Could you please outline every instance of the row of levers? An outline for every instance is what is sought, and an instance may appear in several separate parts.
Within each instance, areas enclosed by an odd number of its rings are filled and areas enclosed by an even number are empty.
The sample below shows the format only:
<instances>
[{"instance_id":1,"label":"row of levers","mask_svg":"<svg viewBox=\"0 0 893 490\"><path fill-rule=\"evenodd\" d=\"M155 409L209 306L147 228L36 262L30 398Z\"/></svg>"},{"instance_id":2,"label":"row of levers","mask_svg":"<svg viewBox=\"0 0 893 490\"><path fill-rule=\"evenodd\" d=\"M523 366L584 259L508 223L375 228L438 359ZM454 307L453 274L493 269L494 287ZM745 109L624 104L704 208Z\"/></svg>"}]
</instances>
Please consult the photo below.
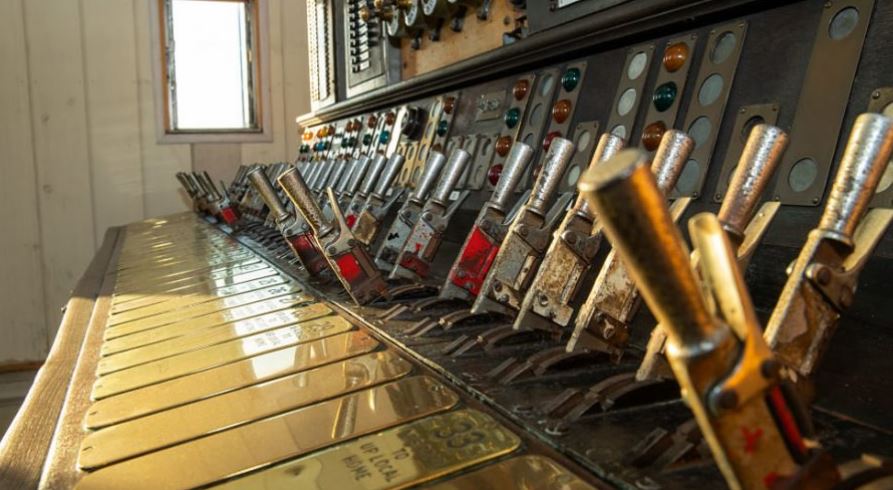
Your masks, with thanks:
<instances>
[{"instance_id":1,"label":"row of levers","mask_svg":"<svg viewBox=\"0 0 893 490\"><path fill-rule=\"evenodd\" d=\"M185 173L176 176L195 211L129 225L115 265L117 276L79 459L82 488L340 488L558 489L614 488L893 489L893 398L889 290L893 244L887 230L893 218L893 118L891 68L874 54L893 46L888 28L893 11L887 3L834 1L779 6L601 50L554 64L305 126L294 162L246 163L232 176Z\"/></svg>"}]
</instances>

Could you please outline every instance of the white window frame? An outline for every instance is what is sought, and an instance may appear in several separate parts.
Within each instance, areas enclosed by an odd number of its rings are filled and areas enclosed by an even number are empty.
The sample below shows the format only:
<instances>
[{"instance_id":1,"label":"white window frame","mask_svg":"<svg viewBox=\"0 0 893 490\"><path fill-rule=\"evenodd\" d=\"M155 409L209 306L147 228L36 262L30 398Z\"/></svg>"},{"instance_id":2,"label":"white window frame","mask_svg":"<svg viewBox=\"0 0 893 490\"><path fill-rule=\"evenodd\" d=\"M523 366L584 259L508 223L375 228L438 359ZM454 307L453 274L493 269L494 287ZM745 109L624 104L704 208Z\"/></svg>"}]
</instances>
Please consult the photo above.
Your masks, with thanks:
<instances>
[{"instance_id":1,"label":"white window frame","mask_svg":"<svg viewBox=\"0 0 893 490\"><path fill-rule=\"evenodd\" d=\"M164 54L166 31L164 13L165 0L149 0L150 9L153 86L157 143L163 144L202 143L239 143L272 142L273 138L270 80L268 0L250 0L258 5L254 25L257 30L256 63L258 64L257 97L255 108L260 128L253 130L171 130L168 125L169 118L168 91L164 77L163 65L166 61Z\"/></svg>"}]
</instances>

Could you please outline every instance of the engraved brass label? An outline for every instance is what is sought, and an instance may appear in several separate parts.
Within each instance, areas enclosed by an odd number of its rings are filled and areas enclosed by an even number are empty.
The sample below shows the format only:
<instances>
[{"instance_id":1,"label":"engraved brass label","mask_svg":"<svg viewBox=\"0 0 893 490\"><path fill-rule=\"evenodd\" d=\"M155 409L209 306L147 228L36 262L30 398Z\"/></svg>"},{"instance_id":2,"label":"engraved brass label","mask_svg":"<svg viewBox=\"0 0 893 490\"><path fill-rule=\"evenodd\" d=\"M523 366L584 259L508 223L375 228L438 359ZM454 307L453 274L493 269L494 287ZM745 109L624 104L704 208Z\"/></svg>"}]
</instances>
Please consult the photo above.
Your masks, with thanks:
<instances>
[{"instance_id":1,"label":"engraved brass label","mask_svg":"<svg viewBox=\"0 0 893 490\"><path fill-rule=\"evenodd\" d=\"M302 293L296 293L268 299L243 306L212 312L190 319L173 319L173 321L165 321L160 325L154 325L149 322L134 322L130 324L107 329L104 340L108 341L141 332L145 332L168 326L172 326L179 330L193 330L215 326L290 307L299 306L305 306L313 299Z\"/></svg>"},{"instance_id":2,"label":"engraved brass label","mask_svg":"<svg viewBox=\"0 0 893 490\"><path fill-rule=\"evenodd\" d=\"M182 313L187 314L197 305L213 302L225 303L225 298L250 292L263 288L271 287L290 282L290 281L281 275L276 275L262 278L201 293L169 295L167 299L152 305L135 308L131 308L127 311L113 312L110 318L110 323L118 324L158 315L182 308Z\"/></svg>"},{"instance_id":3,"label":"engraved brass label","mask_svg":"<svg viewBox=\"0 0 893 490\"><path fill-rule=\"evenodd\" d=\"M312 338L318 338L321 332L346 332L354 327L343 317L332 315L305 322L302 324L273 330L201 349L114 372L100 377L94 385L93 398L97 399L201 371L293 345L303 343ZM109 358L106 370L114 369L114 358Z\"/></svg>"},{"instance_id":4,"label":"engraved brass label","mask_svg":"<svg viewBox=\"0 0 893 490\"><path fill-rule=\"evenodd\" d=\"M417 485L509 453L517 449L521 443L518 437L489 416L474 410L460 410L433 416L396 428L362 438L352 442L223 484L217 488L230 490L262 488L266 490L361 488L365 490L399 489Z\"/></svg>"},{"instance_id":5,"label":"engraved brass label","mask_svg":"<svg viewBox=\"0 0 893 490\"><path fill-rule=\"evenodd\" d=\"M281 311L204 330L193 332L179 332L181 336L139 347L109 356L99 362L99 372L110 372L116 369L108 369L114 366L120 369L137 365L218 344L265 331L296 324L331 314L332 310L322 302L301 308ZM116 340L128 340L142 334L136 334ZM320 332L320 336L331 335L330 330Z\"/></svg>"},{"instance_id":6,"label":"engraved brass label","mask_svg":"<svg viewBox=\"0 0 893 490\"><path fill-rule=\"evenodd\" d=\"M206 276L212 270L216 270L222 267L231 268L240 265L245 265L251 263L260 263L260 259L253 255L242 258L237 258L227 262L221 263L213 263L195 264L158 270L156 274L151 275L147 274L136 274L128 276L116 277L115 291L126 290L139 290L140 286L150 280L153 282L168 282Z\"/></svg>"},{"instance_id":7,"label":"engraved brass label","mask_svg":"<svg viewBox=\"0 0 893 490\"><path fill-rule=\"evenodd\" d=\"M87 435L81 445L92 448L83 454L89 454L89 465L104 465L195 439L332 398L398 379L411 372L411 364L390 350L366 355L235 391L112 426Z\"/></svg>"},{"instance_id":8,"label":"engraved brass label","mask_svg":"<svg viewBox=\"0 0 893 490\"><path fill-rule=\"evenodd\" d=\"M589 490L595 488L562 466L548 458L536 455L529 455L510 459L493 464L468 474L431 486L430 489L445 490L513 489L551 489L574 490Z\"/></svg>"},{"instance_id":9,"label":"engraved brass label","mask_svg":"<svg viewBox=\"0 0 893 490\"><path fill-rule=\"evenodd\" d=\"M76 488L127 488L131 489L188 488L209 484L318 450L360 436L379 431L449 409L458 402L458 395L427 376L407 378L222 432L116 464L86 475ZM86 468L95 465L90 456L92 449L85 445L80 455L79 465Z\"/></svg>"},{"instance_id":10,"label":"engraved brass label","mask_svg":"<svg viewBox=\"0 0 893 490\"><path fill-rule=\"evenodd\" d=\"M254 259L212 269L197 277L183 277L159 280L151 283L139 282L130 286L123 285L119 282L116 282L114 297L114 302L116 303L142 298L149 294L166 293L177 290L181 288L199 286L206 283L221 282L234 282L239 275L270 268L266 263Z\"/></svg>"},{"instance_id":11,"label":"engraved brass label","mask_svg":"<svg viewBox=\"0 0 893 490\"><path fill-rule=\"evenodd\" d=\"M127 328L129 332L142 330L200 316L220 310L237 307L290 293L297 293L303 291L300 286L293 284L283 284L225 298L221 298L193 306L172 311L163 310L149 317L128 320L126 317L119 320L116 315L109 318L108 331L114 331Z\"/></svg>"},{"instance_id":12,"label":"engraved brass label","mask_svg":"<svg viewBox=\"0 0 893 490\"><path fill-rule=\"evenodd\" d=\"M111 312L117 313L147 306L187 295L200 294L219 294L220 290L225 290L231 286L279 275L274 269L267 267L258 270L232 276L232 278L212 280L195 284L180 285L167 290L154 293L145 293L117 295L113 298Z\"/></svg>"},{"instance_id":13,"label":"engraved brass label","mask_svg":"<svg viewBox=\"0 0 893 490\"><path fill-rule=\"evenodd\" d=\"M346 359L373 351L380 345L377 341L364 332L353 331L260 355L234 363L136 390L95 402L87 413L86 422L87 427L99 427L160 411L277 378Z\"/></svg>"}]
</instances>

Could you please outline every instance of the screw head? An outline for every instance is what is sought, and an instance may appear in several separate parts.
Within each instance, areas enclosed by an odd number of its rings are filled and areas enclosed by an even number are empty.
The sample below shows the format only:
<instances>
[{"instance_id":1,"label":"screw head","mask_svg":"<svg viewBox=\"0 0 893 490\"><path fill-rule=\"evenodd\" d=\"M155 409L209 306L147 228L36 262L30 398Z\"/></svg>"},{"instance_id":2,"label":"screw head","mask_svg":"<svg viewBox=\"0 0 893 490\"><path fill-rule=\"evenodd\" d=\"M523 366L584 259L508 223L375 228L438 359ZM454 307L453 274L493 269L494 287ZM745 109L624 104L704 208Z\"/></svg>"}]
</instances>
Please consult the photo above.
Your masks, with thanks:
<instances>
[{"instance_id":1,"label":"screw head","mask_svg":"<svg viewBox=\"0 0 893 490\"><path fill-rule=\"evenodd\" d=\"M719 393L716 401L718 407L723 409L730 410L735 408L738 404L738 397L737 393L733 390L724 390Z\"/></svg>"}]
</instances>

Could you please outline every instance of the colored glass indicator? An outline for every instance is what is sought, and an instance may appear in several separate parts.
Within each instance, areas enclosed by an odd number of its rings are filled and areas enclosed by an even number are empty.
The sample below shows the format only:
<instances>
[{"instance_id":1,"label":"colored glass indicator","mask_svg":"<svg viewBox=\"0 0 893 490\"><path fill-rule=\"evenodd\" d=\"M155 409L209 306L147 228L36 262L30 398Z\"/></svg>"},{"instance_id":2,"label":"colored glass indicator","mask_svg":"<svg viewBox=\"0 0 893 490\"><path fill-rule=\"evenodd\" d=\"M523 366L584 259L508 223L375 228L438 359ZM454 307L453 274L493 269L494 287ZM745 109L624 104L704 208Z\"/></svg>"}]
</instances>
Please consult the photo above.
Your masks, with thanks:
<instances>
[{"instance_id":1,"label":"colored glass indicator","mask_svg":"<svg viewBox=\"0 0 893 490\"><path fill-rule=\"evenodd\" d=\"M564 99L557 102L554 106L552 110L552 116L556 123L561 124L565 122L571 114L572 106L571 101Z\"/></svg>"},{"instance_id":2,"label":"colored glass indicator","mask_svg":"<svg viewBox=\"0 0 893 490\"><path fill-rule=\"evenodd\" d=\"M673 82L668 82L658 86L652 97L652 100L656 109L662 113L671 107L675 101L677 94L677 85Z\"/></svg>"},{"instance_id":3,"label":"colored glass indicator","mask_svg":"<svg viewBox=\"0 0 893 490\"><path fill-rule=\"evenodd\" d=\"M364 145L368 145L372 143L372 140L373 138L371 134L365 134L363 138L363 143Z\"/></svg>"},{"instance_id":4,"label":"colored glass indicator","mask_svg":"<svg viewBox=\"0 0 893 490\"><path fill-rule=\"evenodd\" d=\"M495 151L499 156L504 157L508 154L512 144L512 138L506 135L498 138L495 145Z\"/></svg>"},{"instance_id":5,"label":"colored glass indicator","mask_svg":"<svg viewBox=\"0 0 893 490\"><path fill-rule=\"evenodd\" d=\"M385 117L385 121L388 126L393 125L396 119L396 114L393 112L388 112Z\"/></svg>"},{"instance_id":6,"label":"colored glass indicator","mask_svg":"<svg viewBox=\"0 0 893 490\"><path fill-rule=\"evenodd\" d=\"M496 164L491 167L488 171L487 177L491 185L496 186L500 178L501 174L503 170L503 164Z\"/></svg>"},{"instance_id":7,"label":"colored glass indicator","mask_svg":"<svg viewBox=\"0 0 893 490\"><path fill-rule=\"evenodd\" d=\"M561 83L564 90L568 92L572 92L577 86L581 78L581 73L579 68L574 67L567 70L563 75L561 79Z\"/></svg>"},{"instance_id":8,"label":"colored glass indicator","mask_svg":"<svg viewBox=\"0 0 893 490\"><path fill-rule=\"evenodd\" d=\"M669 46L666 49L662 61L665 68L668 72L675 72L684 66L689 56L689 48L687 44L683 42L679 42Z\"/></svg>"},{"instance_id":9,"label":"colored glass indicator","mask_svg":"<svg viewBox=\"0 0 893 490\"><path fill-rule=\"evenodd\" d=\"M544 151L548 151L554 138L561 137L561 132L557 131L552 131L546 135L543 141L543 147Z\"/></svg>"},{"instance_id":10,"label":"colored glass indicator","mask_svg":"<svg viewBox=\"0 0 893 490\"><path fill-rule=\"evenodd\" d=\"M386 144L389 142L390 138L390 132L386 130L384 130L380 133L379 138L380 145L381 144Z\"/></svg>"},{"instance_id":11,"label":"colored glass indicator","mask_svg":"<svg viewBox=\"0 0 893 490\"><path fill-rule=\"evenodd\" d=\"M316 143L315 148L316 151L323 151L325 148L325 143L322 141Z\"/></svg>"},{"instance_id":12,"label":"colored glass indicator","mask_svg":"<svg viewBox=\"0 0 893 490\"><path fill-rule=\"evenodd\" d=\"M513 87L512 92L515 99L519 101L525 98L529 91L530 85L529 81L525 79L517 81Z\"/></svg>"},{"instance_id":13,"label":"colored glass indicator","mask_svg":"<svg viewBox=\"0 0 893 490\"><path fill-rule=\"evenodd\" d=\"M313 139L313 132L311 131L305 131L302 136L302 139L305 141L309 141Z\"/></svg>"},{"instance_id":14,"label":"colored glass indicator","mask_svg":"<svg viewBox=\"0 0 893 490\"><path fill-rule=\"evenodd\" d=\"M377 118L373 115L370 115L367 119L367 127L370 128L374 128L377 122Z\"/></svg>"},{"instance_id":15,"label":"colored glass indicator","mask_svg":"<svg viewBox=\"0 0 893 490\"><path fill-rule=\"evenodd\" d=\"M455 103L456 101L455 97L447 97L444 101L443 105L443 109L444 113L448 114L452 113L455 107Z\"/></svg>"},{"instance_id":16,"label":"colored glass indicator","mask_svg":"<svg viewBox=\"0 0 893 490\"><path fill-rule=\"evenodd\" d=\"M507 127L511 129L515 127L519 123L521 114L520 109L516 108L512 108L505 112L504 121Z\"/></svg>"},{"instance_id":17,"label":"colored glass indicator","mask_svg":"<svg viewBox=\"0 0 893 490\"><path fill-rule=\"evenodd\" d=\"M322 138L326 136L325 128L321 128L317 131L316 135L318 138Z\"/></svg>"},{"instance_id":18,"label":"colored glass indicator","mask_svg":"<svg viewBox=\"0 0 893 490\"><path fill-rule=\"evenodd\" d=\"M302 144L300 147L299 152L303 154L304 153L308 153L310 149L308 144Z\"/></svg>"},{"instance_id":19,"label":"colored glass indicator","mask_svg":"<svg viewBox=\"0 0 893 490\"><path fill-rule=\"evenodd\" d=\"M445 120L443 120L438 123L437 130L437 134L440 136L444 136L447 134L449 127L449 122Z\"/></svg>"},{"instance_id":20,"label":"colored glass indicator","mask_svg":"<svg viewBox=\"0 0 893 490\"><path fill-rule=\"evenodd\" d=\"M657 149L664 134L667 130L667 127L665 123L661 121L657 121L646 126L642 134L641 140L644 148L649 151L654 151Z\"/></svg>"}]
</instances>

